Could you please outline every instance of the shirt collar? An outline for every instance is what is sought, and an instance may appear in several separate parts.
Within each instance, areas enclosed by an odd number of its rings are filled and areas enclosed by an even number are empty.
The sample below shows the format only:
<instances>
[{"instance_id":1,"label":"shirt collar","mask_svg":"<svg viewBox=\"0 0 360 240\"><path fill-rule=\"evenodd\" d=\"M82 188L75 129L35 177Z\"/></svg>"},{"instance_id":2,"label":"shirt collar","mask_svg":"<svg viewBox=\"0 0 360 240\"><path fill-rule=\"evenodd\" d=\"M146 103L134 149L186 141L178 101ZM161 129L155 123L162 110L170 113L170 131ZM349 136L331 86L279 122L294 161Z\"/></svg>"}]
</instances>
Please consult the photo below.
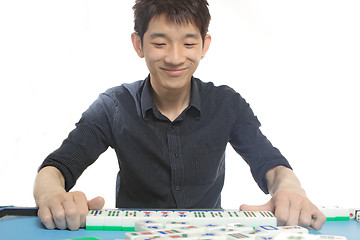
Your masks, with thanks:
<instances>
[{"instance_id":1,"label":"shirt collar","mask_svg":"<svg viewBox=\"0 0 360 240\"><path fill-rule=\"evenodd\" d=\"M150 79L150 75L148 75L148 76L144 81L144 83L141 94L141 103L142 115L144 119L147 119L147 114L149 110L154 110L156 107L152 99L150 91L151 89ZM199 119L201 115L201 100L198 83L195 78L192 77L191 82L192 82L191 87L191 95L189 107L185 110L194 109L194 114L194 118Z\"/></svg>"},{"instance_id":2,"label":"shirt collar","mask_svg":"<svg viewBox=\"0 0 360 240\"><path fill-rule=\"evenodd\" d=\"M141 94L141 103L142 115L145 120L147 112L155 107L155 105L152 100L150 90L150 74L144 81L144 82Z\"/></svg>"},{"instance_id":3,"label":"shirt collar","mask_svg":"<svg viewBox=\"0 0 360 240\"><path fill-rule=\"evenodd\" d=\"M199 88L199 80L192 77L191 81L192 81L191 93L191 97L189 107L193 107L196 110L195 115L196 119L199 119L201 115L201 98Z\"/></svg>"}]
</instances>

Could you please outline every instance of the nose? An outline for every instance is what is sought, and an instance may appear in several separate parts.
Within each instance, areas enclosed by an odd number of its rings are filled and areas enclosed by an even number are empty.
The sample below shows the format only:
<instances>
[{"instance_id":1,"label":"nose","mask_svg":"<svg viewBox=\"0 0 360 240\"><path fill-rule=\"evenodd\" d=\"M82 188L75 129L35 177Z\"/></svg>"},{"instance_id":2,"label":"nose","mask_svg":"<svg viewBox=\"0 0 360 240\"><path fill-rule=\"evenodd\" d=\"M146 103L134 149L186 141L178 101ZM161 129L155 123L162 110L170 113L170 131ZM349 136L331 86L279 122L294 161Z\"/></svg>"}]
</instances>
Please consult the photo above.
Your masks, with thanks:
<instances>
[{"instance_id":1,"label":"nose","mask_svg":"<svg viewBox=\"0 0 360 240\"><path fill-rule=\"evenodd\" d=\"M183 46L176 44L172 46L169 49L165 58L165 62L170 65L180 65L185 62L185 56Z\"/></svg>"}]
</instances>

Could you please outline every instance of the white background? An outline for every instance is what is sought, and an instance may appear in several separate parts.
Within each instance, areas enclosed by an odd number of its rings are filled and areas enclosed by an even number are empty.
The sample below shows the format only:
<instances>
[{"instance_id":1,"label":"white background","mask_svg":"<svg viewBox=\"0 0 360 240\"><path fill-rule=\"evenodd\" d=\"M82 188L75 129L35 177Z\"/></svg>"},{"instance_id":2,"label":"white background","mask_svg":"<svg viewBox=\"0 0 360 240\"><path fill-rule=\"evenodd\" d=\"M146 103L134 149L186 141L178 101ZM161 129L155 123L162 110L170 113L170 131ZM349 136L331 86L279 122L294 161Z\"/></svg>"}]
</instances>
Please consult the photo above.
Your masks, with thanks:
<instances>
[{"instance_id":1,"label":"white background","mask_svg":"<svg viewBox=\"0 0 360 240\"><path fill-rule=\"evenodd\" d=\"M212 46L195 75L205 81L211 81L218 85L225 84L234 88L247 100L262 123L262 131L289 160L312 201L318 205L352 207L360 207L360 194L358 189L360 136L359 89L360 69L360 3L356 0L282 0L210 0ZM35 206L31 191L37 168L48 154L60 146L61 142L74 127L81 115L100 93L113 86L146 78L148 72L143 59L138 58L132 48L130 36L133 30L132 0L122 1L64 0L60 1L48 0L0 0L0 163L0 205ZM264 204L269 198L260 191L254 182L244 161L229 146L227 152L227 174L223 195L223 208L237 208L241 203ZM115 180L118 167L115 154L111 149L100 157L83 175L74 189L85 191L89 198L101 195L107 199L106 207L115 207Z\"/></svg>"}]
</instances>

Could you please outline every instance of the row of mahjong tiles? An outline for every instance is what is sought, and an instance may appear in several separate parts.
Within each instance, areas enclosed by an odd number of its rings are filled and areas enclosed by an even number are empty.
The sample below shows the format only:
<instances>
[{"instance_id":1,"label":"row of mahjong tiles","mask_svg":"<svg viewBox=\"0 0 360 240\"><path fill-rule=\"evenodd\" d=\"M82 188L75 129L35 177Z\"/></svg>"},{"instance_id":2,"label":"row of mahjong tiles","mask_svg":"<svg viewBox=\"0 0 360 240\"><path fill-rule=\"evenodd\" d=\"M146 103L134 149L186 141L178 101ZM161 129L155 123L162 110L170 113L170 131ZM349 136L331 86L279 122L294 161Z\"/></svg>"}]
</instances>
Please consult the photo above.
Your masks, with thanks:
<instances>
[{"instance_id":1,"label":"row of mahjong tiles","mask_svg":"<svg viewBox=\"0 0 360 240\"><path fill-rule=\"evenodd\" d=\"M192 226L178 227L181 225L176 225L175 229L171 229L172 225L169 229L161 229L149 231L129 232L125 232L125 239L129 240L172 239L201 240L233 240L238 239L261 240L337 240L346 240L346 237L323 235L310 235L307 229L299 226L286 226L280 227L266 226L252 227L236 224L228 224L224 226L213 224L198 227ZM146 229L156 223L147 223L153 221L141 221L136 224L136 228L142 229L142 227ZM163 226L168 227L173 224L166 225Z\"/></svg>"},{"instance_id":2,"label":"row of mahjong tiles","mask_svg":"<svg viewBox=\"0 0 360 240\"><path fill-rule=\"evenodd\" d=\"M322 235L314 235L308 234L308 229L297 226L276 227L276 219L271 212L256 212L234 211L198 211L200 210L191 211L142 210L110 210L90 211L87 218L87 224L86 229L91 230L116 230L131 231L124 234L126 239L134 240L161 239L182 239L193 240L216 239L220 240L225 239L231 239L278 240L322 240L326 239L341 240L346 240L346 237Z\"/></svg>"},{"instance_id":3,"label":"row of mahjong tiles","mask_svg":"<svg viewBox=\"0 0 360 240\"><path fill-rule=\"evenodd\" d=\"M245 225L254 226L270 225L275 226L277 225L277 221L274 215L268 211L258 211L260 212L221 210L217 211L209 210L211 211L202 210L186 211L176 210L172 211L166 210L130 210L108 209L97 211L90 211L86 219L86 230L112 230L135 231L135 222L139 221L148 220L156 221L161 223L174 221L175 222L187 222L193 225L199 225L210 224L215 222L219 224L239 223L240 222Z\"/></svg>"}]
</instances>

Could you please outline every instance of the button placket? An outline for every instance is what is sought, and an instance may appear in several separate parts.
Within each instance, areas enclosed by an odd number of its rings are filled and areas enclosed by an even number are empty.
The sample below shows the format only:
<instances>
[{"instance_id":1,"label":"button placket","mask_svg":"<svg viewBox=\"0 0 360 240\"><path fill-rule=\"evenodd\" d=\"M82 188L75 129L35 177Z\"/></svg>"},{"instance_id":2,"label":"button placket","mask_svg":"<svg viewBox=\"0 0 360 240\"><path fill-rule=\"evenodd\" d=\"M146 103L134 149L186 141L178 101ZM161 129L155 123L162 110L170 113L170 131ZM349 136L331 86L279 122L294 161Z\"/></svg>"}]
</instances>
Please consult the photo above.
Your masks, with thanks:
<instances>
[{"instance_id":1,"label":"button placket","mask_svg":"<svg viewBox=\"0 0 360 240\"><path fill-rule=\"evenodd\" d=\"M168 148L170 156L171 176L171 180L173 192L174 197L178 206L179 207L184 205L184 198L182 193L181 192L181 187L183 180L183 173L184 169L183 168L183 164L181 158L181 145L178 126L177 128L172 122L169 126L167 133L168 143Z\"/></svg>"}]
</instances>

